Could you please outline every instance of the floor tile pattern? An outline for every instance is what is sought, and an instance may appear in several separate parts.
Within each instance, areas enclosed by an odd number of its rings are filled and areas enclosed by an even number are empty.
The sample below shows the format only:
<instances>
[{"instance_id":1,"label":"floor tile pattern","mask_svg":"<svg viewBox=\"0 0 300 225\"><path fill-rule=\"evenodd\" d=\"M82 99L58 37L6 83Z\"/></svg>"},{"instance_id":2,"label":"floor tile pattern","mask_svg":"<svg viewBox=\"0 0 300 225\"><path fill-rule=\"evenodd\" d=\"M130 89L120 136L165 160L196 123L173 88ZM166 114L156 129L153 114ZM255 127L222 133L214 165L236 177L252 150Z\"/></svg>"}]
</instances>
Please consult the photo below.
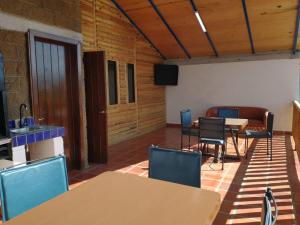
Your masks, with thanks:
<instances>
[{"instance_id":1,"label":"floor tile pattern","mask_svg":"<svg viewBox=\"0 0 300 225\"><path fill-rule=\"evenodd\" d=\"M266 153L266 140L254 140L251 142L248 159L242 158L239 162L238 160L228 159L225 164L225 168L222 172L220 163L218 164L212 163L212 157L204 157L201 175L202 188L216 191L220 193L222 197L222 203L220 211L214 222L215 225L232 224L259 225L261 213L262 199L266 187L271 187L278 202L279 212L277 224L287 224L291 225L296 224L296 219L300 225L300 169L298 156L294 150L293 139L288 135L276 135L273 140L273 161L269 161L269 158ZM69 171L70 189L74 189L89 179L98 175L106 171L118 171L122 173L129 173L147 177L148 175L148 149L151 144L171 148L180 148L180 130L177 128L164 128L143 136L109 147L109 159L107 165L92 165L87 169L80 171ZM230 138L228 141L228 154L233 155L234 149ZM239 141L239 148L242 155L244 155L244 141L242 137ZM196 139L192 139L193 144L192 148L197 149Z\"/></svg>"}]
</instances>

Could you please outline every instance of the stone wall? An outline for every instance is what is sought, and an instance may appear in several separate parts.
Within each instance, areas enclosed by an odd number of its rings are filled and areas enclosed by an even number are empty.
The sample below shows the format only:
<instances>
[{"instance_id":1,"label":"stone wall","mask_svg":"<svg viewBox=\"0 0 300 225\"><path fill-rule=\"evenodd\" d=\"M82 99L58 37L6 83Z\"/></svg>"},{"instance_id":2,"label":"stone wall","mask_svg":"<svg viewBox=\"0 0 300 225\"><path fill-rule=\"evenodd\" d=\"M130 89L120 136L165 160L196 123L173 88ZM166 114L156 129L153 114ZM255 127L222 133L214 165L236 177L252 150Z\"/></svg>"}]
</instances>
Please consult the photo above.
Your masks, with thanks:
<instances>
[{"instance_id":1,"label":"stone wall","mask_svg":"<svg viewBox=\"0 0 300 225\"><path fill-rule=\"evenodd\" d=\"M8 94L8 107L9 119L15 119L19 117L19 104L24 103L30 105L30 83L27 43L26 33L13 31L14 30L4 30L0 28L0 52L3 53L5 70L5 83ZM0 0L0 13L2 12L45 24L70 30L77 32L81 32L81 22L80 5L79 0Z\"/></svg>"},{"instance_id":2,"label":"stone wall","mask_svg":"<svg viewBox=\"0 0 300 225\"><path fill-rule=\"evenodd\" d=\"M0 29L0 51L3 55L4 61L5 86L8 94L8 113L9 119L14 119L19 117L19 104L24 103L30 106L29 81L29 74L27 58L28 53L27 52L26 35L21 32L9 31Z\"/></svg>"},{"instance_id":3,"label":"stone wall","mask_svg":"<svg viewBox=\"0 0 300 225\"><path fill-rule=\"evenodd\" d=\"M80 14L80 5L79 0L0 0L0 12L2 11L6 13L12 14L32 20L40 22L46 24L64 28L79 32L81 31Z\"/></svg>"}]
</instances>

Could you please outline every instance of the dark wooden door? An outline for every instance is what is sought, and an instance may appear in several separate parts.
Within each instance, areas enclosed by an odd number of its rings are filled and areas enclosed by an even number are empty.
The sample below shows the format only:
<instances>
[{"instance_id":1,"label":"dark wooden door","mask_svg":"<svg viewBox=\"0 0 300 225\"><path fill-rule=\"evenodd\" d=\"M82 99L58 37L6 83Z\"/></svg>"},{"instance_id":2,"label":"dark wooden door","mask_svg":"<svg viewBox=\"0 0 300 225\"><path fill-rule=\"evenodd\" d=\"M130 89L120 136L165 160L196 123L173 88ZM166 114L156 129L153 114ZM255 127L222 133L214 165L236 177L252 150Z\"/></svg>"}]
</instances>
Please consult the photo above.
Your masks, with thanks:
<instances>
[{"instance_id":1,"label":"dark wooden door","mask_svg":"<svg viewBox=\"0 0 300 225\"><path fill-rule=\"evenodd\" d=\"M65 127L64 145L64 149L69 168L80 168L80 153L78 139L78 130L77 122L79 113L78 108L74 107L74 103L78 106L78 87L76 87L76 82L77 76L73 73L77 70L76 50L76 46L54 40L36 37L30 42L31 54L31 64L32 98L33 112L36 119L42 124L61 126Z\"/></svg>"},{"instance_id":2,"label":"dark wooden door","mask_svg":"<svg viewBox=\"0 0 300 225\"><path fill-rule=\"evenodd\" d=\"M85 52L84 55L85 84L86 94L86 107L87 121L88 143L88 158L89 162L98 163L107 163L107 120L106 107L105 74L105 67L104 52L97 52Z\"/></svg>"}]
</instances>

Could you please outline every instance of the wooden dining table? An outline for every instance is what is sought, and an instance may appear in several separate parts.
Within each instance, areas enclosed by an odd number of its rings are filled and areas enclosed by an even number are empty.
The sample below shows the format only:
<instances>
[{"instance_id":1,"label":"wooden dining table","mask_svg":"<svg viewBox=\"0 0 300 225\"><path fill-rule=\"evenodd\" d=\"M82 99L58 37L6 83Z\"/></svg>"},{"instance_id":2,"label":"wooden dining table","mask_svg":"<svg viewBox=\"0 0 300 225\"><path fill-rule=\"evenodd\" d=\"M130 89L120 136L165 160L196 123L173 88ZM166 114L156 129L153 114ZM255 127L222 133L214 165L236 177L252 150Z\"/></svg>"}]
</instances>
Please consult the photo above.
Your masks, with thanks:
<instances>
[{"instance_id":1,"label":"wooden dining table","mask_svg":"<svg viewBox=\"0 0 300 225\"><path fill-rule=\"evenodd\" d=\"M246 127L248 124L248 119L236 118L225 118L225 124L226 128L228 128L231 134L232 139L236 153L236 156L239 160L240 158L240 154L238 145L237 140L237 139L234 134L236 132L233 130L238 130L238 133L243 132ZM197 127L198 127L198 120L194 120L196 121L193 121L193 125Z\"/></svg>"},{"instance_id":2,"label":"wooden dining table","mask_svg":"<svg viewBox=\"0 0 300 225\"><path fill-rule=\"evenodd\" d=\"M130 174L124 174L117 172L105 172L74 189L61 195L4 223L8 225L102 225L152 225L156 224L161 225L207 225L212 224L219 211L221 203L220 193L207 190L173 183L141 177Z\"/></svg>"}]
</instances>

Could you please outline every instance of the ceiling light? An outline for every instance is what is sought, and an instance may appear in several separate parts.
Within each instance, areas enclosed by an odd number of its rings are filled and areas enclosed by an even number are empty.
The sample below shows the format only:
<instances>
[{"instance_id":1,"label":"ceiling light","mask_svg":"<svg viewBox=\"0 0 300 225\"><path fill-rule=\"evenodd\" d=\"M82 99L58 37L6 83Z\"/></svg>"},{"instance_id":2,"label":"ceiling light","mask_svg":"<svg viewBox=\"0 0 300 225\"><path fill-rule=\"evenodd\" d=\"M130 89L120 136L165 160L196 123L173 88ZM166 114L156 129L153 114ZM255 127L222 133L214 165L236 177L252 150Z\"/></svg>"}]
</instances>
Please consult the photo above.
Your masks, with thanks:
<instances>
[{"instance_id":1,"label":"ceiling light","mask_svg":"<svg viewBox=\"0 0 300 225\"><path fill-rule=\"evenodd\" d=\"M198 21L204 33L205 32L206 34L207 31L203 22L199 13L199 12L196 11L195 14Z\"/></svg>"}]
</instances>

